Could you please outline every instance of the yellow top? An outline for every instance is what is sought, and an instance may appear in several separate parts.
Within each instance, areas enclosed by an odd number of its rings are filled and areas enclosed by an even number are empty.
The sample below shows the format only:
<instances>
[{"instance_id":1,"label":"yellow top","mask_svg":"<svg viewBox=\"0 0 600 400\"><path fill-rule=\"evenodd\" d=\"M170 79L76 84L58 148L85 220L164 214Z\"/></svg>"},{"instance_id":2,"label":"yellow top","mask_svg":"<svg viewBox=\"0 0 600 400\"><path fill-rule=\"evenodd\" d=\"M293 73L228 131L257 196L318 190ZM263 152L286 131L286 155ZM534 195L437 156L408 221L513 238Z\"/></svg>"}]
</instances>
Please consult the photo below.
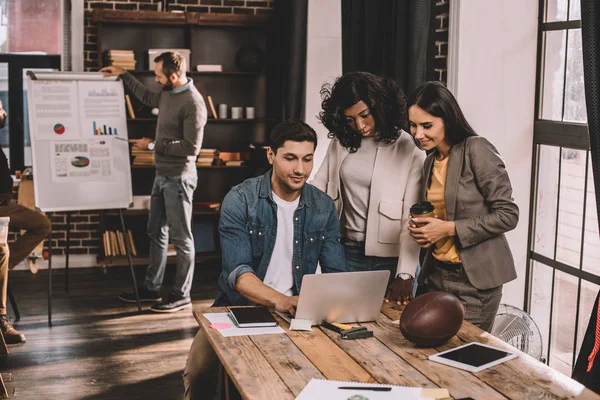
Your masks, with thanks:
<instances>
[{"instance_id":1,"label":"yellow top","mask_svg":"<svg viewBox=\"0 0 600 400\"><path fill-rule=\"evenodd\" d=\"M448 156L444 160L439 161L435 158L432 172L431 183L427 191L427 199L434 207L434 214L441 220L447 221L445 201L444 198L444 190L448 167ZM460 256L454 242L454 237L447 237L437 241L435 245L436 247L433 252L433 256L440 261L450 263L461 263Z\"/></svg>"}]
</instances>

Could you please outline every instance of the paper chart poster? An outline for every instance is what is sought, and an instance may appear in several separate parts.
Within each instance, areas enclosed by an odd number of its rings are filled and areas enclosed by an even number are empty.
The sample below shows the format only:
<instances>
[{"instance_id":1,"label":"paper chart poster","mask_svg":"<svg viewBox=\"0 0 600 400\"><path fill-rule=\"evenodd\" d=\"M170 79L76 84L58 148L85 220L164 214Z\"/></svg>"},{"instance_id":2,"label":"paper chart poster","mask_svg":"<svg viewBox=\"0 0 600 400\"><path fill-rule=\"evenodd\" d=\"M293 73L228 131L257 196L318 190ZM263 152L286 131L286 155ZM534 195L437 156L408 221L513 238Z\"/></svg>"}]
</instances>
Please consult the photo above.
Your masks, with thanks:
<instances>
[{"instance_id":1,"label":"paper chart poster","mask_svg":"<svg viewBox=\"0 0 600 400\"><path fill-rule=\"evenodd\" d=\"M27 100L32 103L32 111L35 115L35 126L32 131L36 139L61 140L71 140L80 138L79 127L77 93L77 82L73 81L35 81L33 80L28 83L30 93Z\"/></svg>"},{"instance_id":2,"label":"paper chart poster","mask_svg":"<svg viewBox=\"0 0 600 400\"><path fill-rule=\"evenodd\" d=\"M101 140L71 141L73 142L61 141L50 141L50 155L52 174L52 181L56 183L68 183L84 181L88 182L113 181L115 177L114 172L112 149L112 140Z\"/></svg>"},{"instance_id":3,"label":"paper chart poster","mask_svg":"<svg viewBox=\"0 0 600 400\"><path fill-rule=\"evenodd\" d=\"M79 100L81 107L81 116L80 116L82 139L92 139L102 137L119 137L126 138L126 119L124 103L124 91L121 83L113 81L81 81L78 86Z\"/></svg>"}]
</instances>

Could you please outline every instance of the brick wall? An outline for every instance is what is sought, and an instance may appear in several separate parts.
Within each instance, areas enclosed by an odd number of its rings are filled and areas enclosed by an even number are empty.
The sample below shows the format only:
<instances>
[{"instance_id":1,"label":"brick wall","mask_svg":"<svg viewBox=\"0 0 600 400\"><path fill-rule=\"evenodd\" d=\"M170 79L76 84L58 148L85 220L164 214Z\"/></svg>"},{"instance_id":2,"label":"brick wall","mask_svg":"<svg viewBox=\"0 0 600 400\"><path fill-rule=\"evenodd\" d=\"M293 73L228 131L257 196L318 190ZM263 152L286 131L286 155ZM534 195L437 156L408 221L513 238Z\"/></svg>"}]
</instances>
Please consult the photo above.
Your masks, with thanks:
<instances>
[{"instance_id":1,"label":"brick wall","mask_svg":"<svg viewBox=\"0 0 600 400\"><path fill-rule=\"evenodd\" d=\"M149 10L156 11L163 7L161 3L166 3L166 11L182 11L212 13L247 14L261 14L268 13L272 9L274 0L168 0L166 1L158 0L84 0L85 9L84 56L84 61L86 70L93 71L98 69L96 47L97 39L97 29L91 21L92 10L98 8L120 10Z\"/></svg>"},{"instance_id":2,"label":"brick wall","mask_svg":"<svg viewBox=\"0 0 600 400\"><path fill-rule=\"evenodd\" d=\"M438 0L436 3L436 23L435 44L436 48L435 65L436 79L446 84L447 82L447 67L448 45L448 33L449 11L449 0Z\"/></svg>"}]
</instances>

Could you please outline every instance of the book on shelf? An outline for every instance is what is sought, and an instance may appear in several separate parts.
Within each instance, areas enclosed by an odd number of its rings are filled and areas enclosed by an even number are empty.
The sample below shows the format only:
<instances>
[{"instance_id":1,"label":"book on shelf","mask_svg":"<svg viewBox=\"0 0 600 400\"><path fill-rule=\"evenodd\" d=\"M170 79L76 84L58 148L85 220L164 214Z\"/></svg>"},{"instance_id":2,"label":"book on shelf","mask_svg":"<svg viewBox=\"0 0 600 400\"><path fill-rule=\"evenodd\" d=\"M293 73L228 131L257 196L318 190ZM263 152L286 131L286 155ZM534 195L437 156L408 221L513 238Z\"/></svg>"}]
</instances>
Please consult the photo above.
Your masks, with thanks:
<instances>
[{"instance_id":1,"label":"book on shelf","mask_svg":"<svg viewBox=\"0 0 600 400\"><path fill-rule=\"evenodd\" d=\"M105 65L121 67L121 68L129 70L134 70L136 64L135 55L132 50L108 50L103 53L103 61Z\"/></svg>"},{"instance_id":2,"label":"book on shelf","mask_svg":"<svg viewBox=\"0 0 600 400\"><path fill-rule=\"evenodd\" d=\"M214 119L218 119L218 115L217 115L216 111L211 95L207 95L207 99L209 104L209 108L212 115Z\"/></svg>"},{"instance_id":3,"label":"book on shelf","mask_svg":"<svg viewBox=\"0 0 600 400\"><path fill-rule=\"evenodd\" d=\"M154 166L154 152L149 150L138 149L135 145L132 149L131 154L133 158L133 165L138 166Z\"/></svg>"},{"instance_id":4,"label":"book on shelf","mask_svg":"<svg viewBox=\"0 0 600 400\"><path fill-rule=\"evenodd\" d=\"M228 162L233 161L246 161L250 159L250 153L244 152L219 152L218 156L221 160L227 164Z\"/></svg>"},{"instance_id":5,"label":"book on shelf","mask_svg":"<svg viewBox=\"0 0 600 400\"><path fill-rule=\"evenodd\" d=\"M128 112L129 112L130 118L134 119L136 118L135 115L132 105L130 97L128 94L125 94L125 98Z\"/></svg>"},{"instance_id":6,"label":"book on shelf","mask_svg":"<svg viewBox=\"0 0 600 400\"><path fill-rule=\"evenodd\" d=\"M203 202L195 202L193 203L193 207L197 209L218 210L220 209L221 203L219 202L201 201Z\"/></svg>"},{"instance_id":7,"label":"book on shelf","mask_svg":"<svg viewBox=\"0 0 600 400\"><path fill-rule=\"evenodd\" d=\"M113 256L127 256L127 245L125 241L128 237L132 256L137 256L136 248L133 240L133 236L131 230L128 230L126 236L120 231L105 231L103 234L103 239L104 255L108 257Z\"/></svg>"},{"instance_id":8,"label":"book on shelf","mask_svg":"<svg viewBox=\"0 0 600 400\"><path fill-rule=\"evenodd\" d=\"M222 65L198 64L200 65L196 65L196 71L199 72L222 72Z\"/></svg>"},{"instance_id":9,"label":"book on shelf","mask_svg":"<svg viewBox=\"0 0 600 400\"><path fill-rule=\"evenodd\" d=\"M226 161L225 164L227 166L242 166L244 165L244 161L242 160L234 160L230 161Z\"/></svg>"}]
</instances>

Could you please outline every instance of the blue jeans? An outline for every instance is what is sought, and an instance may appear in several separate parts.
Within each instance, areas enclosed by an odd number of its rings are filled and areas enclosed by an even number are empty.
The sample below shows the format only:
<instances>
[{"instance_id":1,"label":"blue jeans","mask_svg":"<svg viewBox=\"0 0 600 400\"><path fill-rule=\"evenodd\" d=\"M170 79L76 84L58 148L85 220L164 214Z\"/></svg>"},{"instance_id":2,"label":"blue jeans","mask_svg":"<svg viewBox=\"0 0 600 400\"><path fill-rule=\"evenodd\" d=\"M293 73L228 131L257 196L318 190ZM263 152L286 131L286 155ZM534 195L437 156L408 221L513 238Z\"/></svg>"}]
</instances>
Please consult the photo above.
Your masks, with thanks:
<instances>
[{"instance_id":1,"label":"blue jeans","mask_svg":"<svg viewBox=\"0 0 600 400\"><path fill-rule=\"evenodd\" d=\"M152 189L150 209L147 231L150 240L149 263L145 278L144 287L149 290L158 291L162 284L166 265L169 237L176 250L176 262L177 268L173 293L182 296L189 296L193 279L195 259L195 252L192 228L193 193L197 185L197 173L195 170L184 175L167 177L156 175Z\"/></svg>"},{"instance_id":2,"label":"blue jeans","mask_svg":"<svg viewBox=\"0 0 600 400\"><path fill-rule=\"evenodd\" d=\"M395 278L396 274L398 259L397 257L388 257L366 256L364 250L364 248L344 245L344 249L347 268L349 272L366 271L386 270L390 271L389 283Z\"/></svg>"}]
</instances>

